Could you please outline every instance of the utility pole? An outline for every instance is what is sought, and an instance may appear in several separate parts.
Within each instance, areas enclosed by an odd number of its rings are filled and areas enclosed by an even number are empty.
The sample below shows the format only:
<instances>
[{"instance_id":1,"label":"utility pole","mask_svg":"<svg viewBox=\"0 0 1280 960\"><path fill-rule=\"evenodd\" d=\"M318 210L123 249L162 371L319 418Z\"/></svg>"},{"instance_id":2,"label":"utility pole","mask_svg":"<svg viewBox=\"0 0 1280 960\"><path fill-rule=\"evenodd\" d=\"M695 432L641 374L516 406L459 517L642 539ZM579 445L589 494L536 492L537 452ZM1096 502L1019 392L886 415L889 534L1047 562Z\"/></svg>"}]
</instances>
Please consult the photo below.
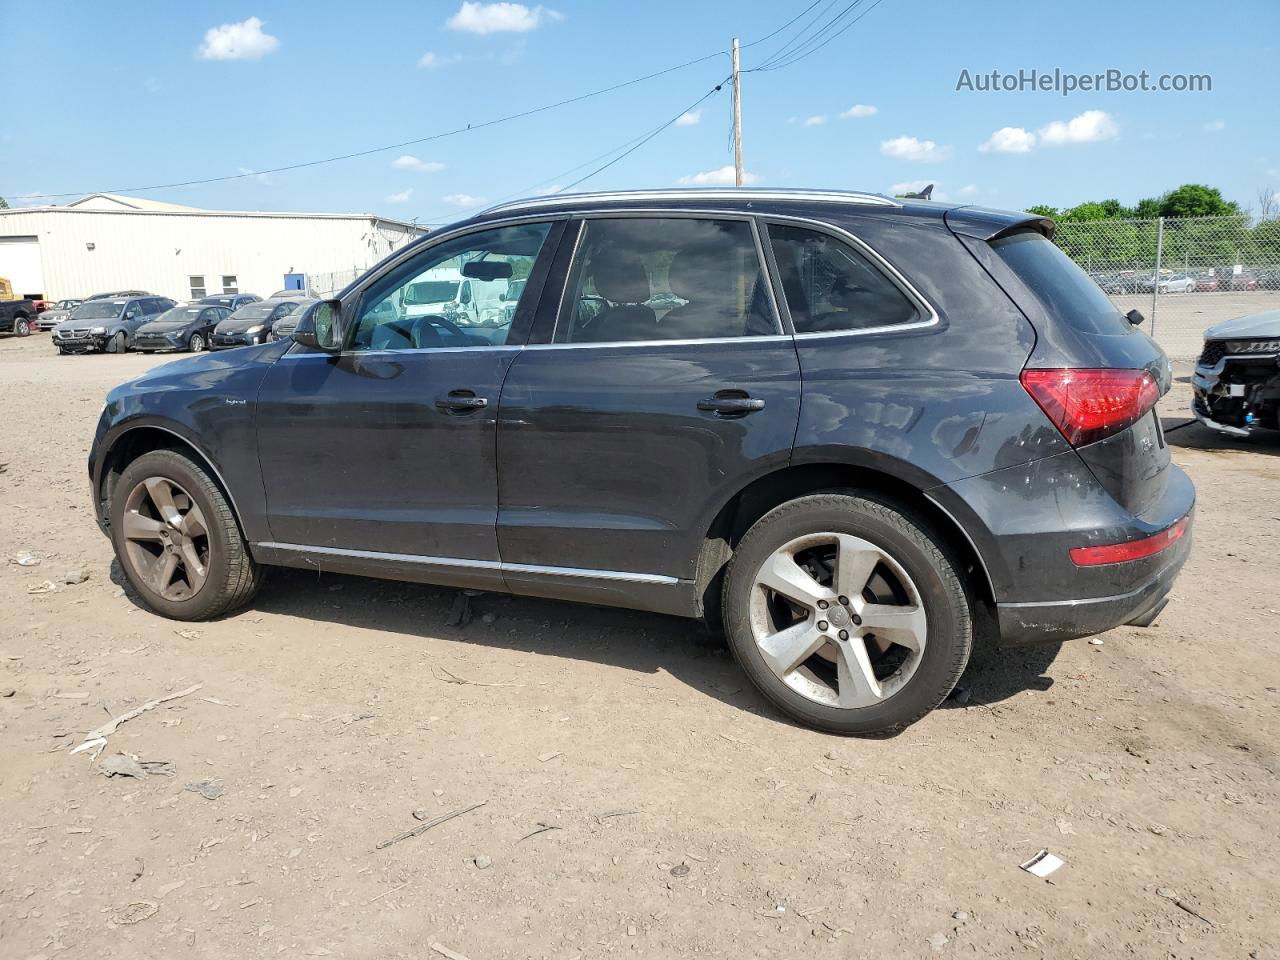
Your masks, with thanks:
<instances>
[{"instance_id":1,"label":"utility pole","mask_svg":"<svg viewBox=\"0 0 1280 960\"><path fill-rule=\"evenodd\" d=\"M739 59L739 40L735 37L732 42L733 119L735 162L735 184L738 188L743 185L744 174L742 154L741 109Z\"/></svg>"}]
</instances>

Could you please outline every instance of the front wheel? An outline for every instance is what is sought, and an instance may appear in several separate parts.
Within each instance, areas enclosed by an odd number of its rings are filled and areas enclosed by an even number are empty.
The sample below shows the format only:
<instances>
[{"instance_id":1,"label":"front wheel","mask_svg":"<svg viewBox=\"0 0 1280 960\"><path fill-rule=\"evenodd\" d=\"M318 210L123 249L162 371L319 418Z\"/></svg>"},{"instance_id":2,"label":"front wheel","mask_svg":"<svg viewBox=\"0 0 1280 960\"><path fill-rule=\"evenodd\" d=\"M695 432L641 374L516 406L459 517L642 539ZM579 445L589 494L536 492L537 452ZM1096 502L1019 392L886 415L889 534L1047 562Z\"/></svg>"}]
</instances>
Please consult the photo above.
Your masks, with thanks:
<instances>
[{"instance_id":1,"label":"front wheel","mask_svg":"<svg viewBox=\"0 0 1280 960\"><path fill-rule=\"evenodd\" d=\"M143 455L129 465L116 483L110 508L110 531L116 555L129 581L150 609L167 617L186 621L210 619L248 602L260 585L262 570L253 560L225 496L201 466L177 451L159 450Z\"/></svg>"},{"instance_id":2,"label":"front wheel","mask_svg":"<svg viewBox=\"0 0 1280 960\"><path fill-rule=\"evenodd\" d=\"M127 349L127 336L124 331L119 331L106 343L106 352L111 353L125 353Z\"/></svg>"},{"instance_id":3,"label":"front wheel","mask_svg":"<svg viewBox=\"0 0 1280 960\"><path fill-rule=\"evenodd\" d=\"M955 564L938 538L921 521L891 503L851 492L809 495L781 505L759 520L741 541L726 571L723 603L726 635L737 660L761 692L787 715L815 729L844 734L884 735L898 732L923 717L946 698L965 669L972 645L973 629L969 601Z\"/></svg>"},{"instance_id":4,"label":"front wheel","mask_svg":"<svg viewBox=\"0 0 1280 960\"><path fill-rule=\"evenodd\" d=\"M188 344L188 349L192 352L203 352L205 348L206 344L204 337L198 333L193 333L190 338Z\"/></svg>"}]
</instances>

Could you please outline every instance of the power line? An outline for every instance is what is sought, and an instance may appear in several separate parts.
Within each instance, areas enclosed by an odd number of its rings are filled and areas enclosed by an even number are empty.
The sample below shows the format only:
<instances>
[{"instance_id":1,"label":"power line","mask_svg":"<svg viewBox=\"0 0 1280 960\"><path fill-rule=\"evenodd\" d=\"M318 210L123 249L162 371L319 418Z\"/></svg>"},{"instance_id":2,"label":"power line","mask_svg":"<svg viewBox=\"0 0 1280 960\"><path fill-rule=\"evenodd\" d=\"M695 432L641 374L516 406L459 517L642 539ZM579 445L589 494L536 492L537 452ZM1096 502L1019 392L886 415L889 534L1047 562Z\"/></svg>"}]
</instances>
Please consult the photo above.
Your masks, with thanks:
<instances>
[{"instance_id":1,"label":"power line","mask_svg":"<svg viewBox=\"0 0 1280 960\"><path fill-rule=\"evenodd\" d=\"M756 68L763 70L773 70L785 68L801 61L812 55L836 39L879 6L884 0L875 0L872 4L838 30L828 36L815 46L810 46L801 53L798 47L790 57L783 62L775 63L766 67ZM866 0L855 0L848 9L854 9ZM835 20L845 15L843 11Z\"/></svg>"},{"instance_id":2,"label":"power line","mask_svg":"<svg viewBox=\"0 0 1280 960\"><path fill-rule=\"evenodd\" d=\"M785 30L819 4L822 0L815 0L794 17L772 32L756 40L740 45L744 49L762 43Z\"/></svg>"},{"instance_id":3,"label":"power line","mask_svg":"<svg viewBox=\"0 0 1280 960\"><path fill-rule=\"evenodd\" d=\"M817 25L821 23L822 19L838 0L827 0L824 6L811 18L807 24L801 26L794 35L765 59L762 66L778 59L809 34Z\"/></svg>"},{"instance_id":4,"label":"power line","mask_svg":"<svg viewBox=\"0 0 1280 960\"><path fill-rule=\"evenodd\" d=\"M155 190L231 181L307 168L366 156L434 141L524 118L606 94L674 72L727 54L726 50L712 53L639 77L583 94L501 117L410 140L366 149L341 155L244 173L168 183L103 190L23 195L25 199L52 199L83 196L92 193L122 193L129 194Z\"/></svg>"}]
</instances>

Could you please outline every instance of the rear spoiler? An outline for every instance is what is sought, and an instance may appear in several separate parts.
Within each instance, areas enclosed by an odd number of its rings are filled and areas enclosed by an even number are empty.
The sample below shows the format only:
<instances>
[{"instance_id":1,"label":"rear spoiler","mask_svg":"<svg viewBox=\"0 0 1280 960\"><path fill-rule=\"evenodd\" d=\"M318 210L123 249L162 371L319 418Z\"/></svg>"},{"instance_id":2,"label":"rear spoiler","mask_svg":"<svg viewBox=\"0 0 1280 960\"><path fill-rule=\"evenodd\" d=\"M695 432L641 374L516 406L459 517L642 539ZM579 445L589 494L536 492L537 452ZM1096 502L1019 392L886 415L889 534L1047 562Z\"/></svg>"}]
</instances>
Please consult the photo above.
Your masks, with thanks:
<instances>
[{"instance_id":1,"label":"rear spoiler","mask_svg":"<svg viewBox=\"0 0 1280 960\"><path fill-rule=\"evenodd\" d=\"M945 223L955 234L984 241L990 241L1018 230L1029 229L1036 230L1051 240L1056 230L1056 223L1051 219L1035 215L973 206L963 206L947 210L944 216Z\"/></svg>"}]
</instances>

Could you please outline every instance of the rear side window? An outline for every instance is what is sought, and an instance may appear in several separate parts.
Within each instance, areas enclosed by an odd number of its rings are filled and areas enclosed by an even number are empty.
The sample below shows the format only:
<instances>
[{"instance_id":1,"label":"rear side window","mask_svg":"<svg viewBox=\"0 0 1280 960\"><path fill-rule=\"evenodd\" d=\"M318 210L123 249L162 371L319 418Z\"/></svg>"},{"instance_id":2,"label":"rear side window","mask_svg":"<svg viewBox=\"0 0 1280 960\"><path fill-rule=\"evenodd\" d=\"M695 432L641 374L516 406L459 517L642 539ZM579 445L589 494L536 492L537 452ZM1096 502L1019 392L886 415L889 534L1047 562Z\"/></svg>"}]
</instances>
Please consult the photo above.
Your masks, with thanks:
<instances>
[{"instance_id":1,"label":"rear side window","mask_svg":"<svg viewBox=\"0 0 1280 960\"><path fill-rule=\"evenodd\" d=\"M1048 314L1085 333L1115 335L1131 333L1133 328L1093 280L1045 236L1035 231L1021 231L993 241L990 246L1038 299Z\"/></svg>"},{"instance_id":2,"label":"rear side window","mask_svg":"<svg viewBox=\"0 0 1280 960\"><path fill-rule=\"evenodd\" d=\"M802 228L770 224L769 235L795 330L798 334L872 329L899 325L923 319L920 309L904 292L866 258L847 244L826 234Z\"/></svg>"},{"instance_id":3,"label":"rear side window","mask_svg":"<svg viewBox=\"0 0 1280 960\"><path fill-rule=\"evenodd\" d=\"M623 218L586 220L554 342L607 343L668 340L737 338L776 334L778 330L750 224L744 221L683 218Z\"/></svg>"}]
</instances>

